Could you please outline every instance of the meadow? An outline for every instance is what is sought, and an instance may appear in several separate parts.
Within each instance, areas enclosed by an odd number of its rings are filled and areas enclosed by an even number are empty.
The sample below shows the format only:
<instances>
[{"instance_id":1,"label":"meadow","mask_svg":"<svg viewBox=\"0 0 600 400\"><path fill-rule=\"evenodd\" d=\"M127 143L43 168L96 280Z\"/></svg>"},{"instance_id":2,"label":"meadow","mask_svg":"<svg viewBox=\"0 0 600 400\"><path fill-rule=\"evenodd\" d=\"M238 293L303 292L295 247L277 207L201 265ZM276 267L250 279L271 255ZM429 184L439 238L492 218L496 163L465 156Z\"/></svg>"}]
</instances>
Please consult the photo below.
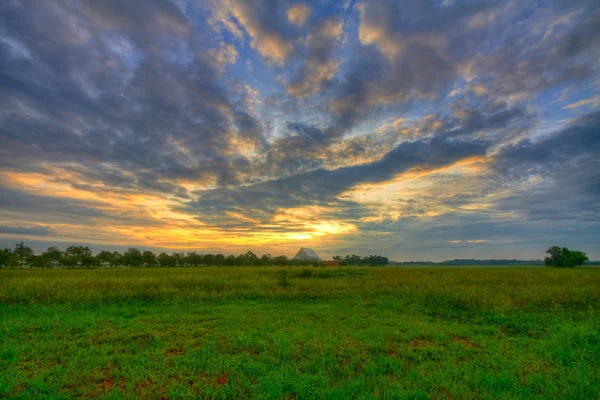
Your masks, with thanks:
<instances>
[{"instance_id":1,"label":"meadow","mask_svg":"<svg viewBox=\"0 0 600 400\"><path fill-rule=\"evenodd\" d=\"M67 399L74 398L129 399L241 398L250 399L536 399L600 399L600 268L559 269L516 267L353 268L214 267L65 270L0 270L0 399Z\"/></svg>"}]
</instances>

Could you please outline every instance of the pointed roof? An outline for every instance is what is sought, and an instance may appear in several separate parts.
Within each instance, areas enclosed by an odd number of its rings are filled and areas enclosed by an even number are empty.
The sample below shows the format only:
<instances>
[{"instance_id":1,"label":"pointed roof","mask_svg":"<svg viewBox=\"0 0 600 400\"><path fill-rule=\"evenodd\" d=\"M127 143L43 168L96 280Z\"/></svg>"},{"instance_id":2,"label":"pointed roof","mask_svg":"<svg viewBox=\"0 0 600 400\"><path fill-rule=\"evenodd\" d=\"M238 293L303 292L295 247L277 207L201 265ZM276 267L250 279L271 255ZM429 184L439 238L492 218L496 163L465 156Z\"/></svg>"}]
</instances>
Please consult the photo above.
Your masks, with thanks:
<instances>
[{"instance_id":1,"label":"pointed roof","mask_svg":"<svg viewBox=\"0 0 600 400\"><path fill-rule=\"evenodd\" d=\"M307 248L301 248L294 258L296 260L316 260L320 261L321 259L320 258L313 249Z\"/></svg>"}]
</instances>

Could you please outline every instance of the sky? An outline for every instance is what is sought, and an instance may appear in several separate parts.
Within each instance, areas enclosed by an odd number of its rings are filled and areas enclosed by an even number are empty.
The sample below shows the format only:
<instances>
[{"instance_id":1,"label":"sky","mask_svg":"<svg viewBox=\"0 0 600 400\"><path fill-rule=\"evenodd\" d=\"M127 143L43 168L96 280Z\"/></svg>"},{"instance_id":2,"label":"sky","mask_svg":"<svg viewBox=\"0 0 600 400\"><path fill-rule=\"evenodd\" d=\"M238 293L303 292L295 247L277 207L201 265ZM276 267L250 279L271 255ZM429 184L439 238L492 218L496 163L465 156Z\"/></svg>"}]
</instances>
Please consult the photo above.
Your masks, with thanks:
<instances>
[{"instance_id":1,"label":"sky","mask_svg":"<svg viewBox=\"0 0 600 400\"><path fill-rule=\"evenodd\" d=\"M595 0L545 1L373 0L369 1L169 0L5 0L0 3L0 245L9 246L21 240L40 251L51 245L87 244L94 250L132 247L184 251L294 255L300 247L312 247L323 258L338 254L380 254L395 260L440 260L458 258L539 259L554 244L584 251L593 259L600 259L600 4Z\"/></svg>"}]
</instances>

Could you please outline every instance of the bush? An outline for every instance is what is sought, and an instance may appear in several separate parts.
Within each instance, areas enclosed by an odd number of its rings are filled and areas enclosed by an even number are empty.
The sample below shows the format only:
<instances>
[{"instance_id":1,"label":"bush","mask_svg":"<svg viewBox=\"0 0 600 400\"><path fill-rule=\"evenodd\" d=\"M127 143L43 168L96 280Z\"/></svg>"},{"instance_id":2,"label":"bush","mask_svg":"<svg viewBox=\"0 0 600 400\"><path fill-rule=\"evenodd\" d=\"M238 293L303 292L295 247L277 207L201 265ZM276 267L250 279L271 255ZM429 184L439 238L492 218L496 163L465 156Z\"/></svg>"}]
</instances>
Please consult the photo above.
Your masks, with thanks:
<instances>
[{"instance_id":1,"label":"bush","mask_svg":"<svg viewBox=\"0 0 600 400\"><path fill-rule=\"evenodd\" d=\"M279 271L278 278L278 285L284 288L288 288L290 285L291 284L288 278L288 271L286 270L281 270L283 271Z\"/></svg>"},{"instance_id":2,"label":"bush","mask_svg":"<svg viewBox=\"0 0 600 400\"><path fill-rule=\"evenodd\" d=\"M304 279L307 279L313 277L314 273L314 271L310 269L302 269L297 275L297 277Z\"/></svg>"}]
</instances>

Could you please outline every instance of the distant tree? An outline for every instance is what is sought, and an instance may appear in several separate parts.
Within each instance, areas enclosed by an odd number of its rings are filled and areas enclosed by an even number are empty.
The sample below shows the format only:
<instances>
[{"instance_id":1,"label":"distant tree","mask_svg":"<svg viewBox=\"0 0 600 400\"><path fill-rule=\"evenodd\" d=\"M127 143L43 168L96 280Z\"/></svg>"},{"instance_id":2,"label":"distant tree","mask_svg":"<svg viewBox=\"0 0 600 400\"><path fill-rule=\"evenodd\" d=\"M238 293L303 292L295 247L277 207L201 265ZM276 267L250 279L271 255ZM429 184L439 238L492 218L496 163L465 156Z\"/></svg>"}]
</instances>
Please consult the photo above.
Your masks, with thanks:
<instances>
[{"instance_id":1,"label":"distant tree","mask_svg":"<svg viewBox=\"0 0 600 400\"><path fill-rule=\"evenodd\" d=\"M544 261L545 265L549 267L560 267L562 264L562 257L563 253L561 248L557 246L552 246L545 252L551 256L545 258Z\"/></svg>"},{"instance_id":2,"label":"distant tree","mask_svg":"<svg viewBox=\"0 0 600 400\"><path fill-rule=\"evenodd\" d=\"M62 251L60 251L57 247L53 246L47 249L43 254L47 259L49 262L48 267L51 267L50 268L55 265L60 264L60 262L63 257L64 256Z\"/></svg>"},{"instance_id":3,"label":"distant tree","mask_svg":"<svg viewBox=\"0 0 600 400\"><path fill-rule=\"evenodd\" d=\"M29 257L28 261L29 265L33 268L39 268L43 269L49 265L50 261L45 255L33 255Z\"/></svg>"},{"instance_id":4,"label":"distant tree","mask_svg":"<svg viewBox=\"0 0 600 400\"><path fill-rule=\"evenodd\" d=\"M248 251L248 252L240 256L241 265L249 265L247 266L255 265L259 265L260 261L256 254L251 251Z\"/></svg>"},{"instance_id":5,"label":"distant tree","mask_svg":"<svg viewBox=\"0 0 600 400\"><path fill-rule=\"evenodd\" d=\"M545 258L544 261L545 265L549 267L557 267L570 268L580 266L584 264L589 260L587 256L584 252L578 251L573 251L566 248L561 248L557 246L552 246L546 251L550 256Z\"/></svg>"},{"instance_id":6,"label":"distant tree","mask_svg":"<svg viewBox=\"0 0 600 400\"><path fill-rule=\"evenodd\" d=\"M275 265L287 265L289 260L288 261L288 257L284 255L280 255L280 256L275 257L274 262Z\"/></svg>"},{"instance_id":7,"label":"distant tree","mask_svg":"<svg viewBox=\"0 0 600 400\"><path fill-rule=\"evenodd\" d=\"M66 249L65 254L68 257L75 257L80 258L85 257L92 256L92 252L90 248L87 246L70 246Z\"/></svg>"},{"instance_id":8,"label":"distant tree","mask_svg":"<svg viewBox=\"0 0 600 400\"><path fill-rule=\"evenodd\" d=\"M186 256L186 264L193 266L198 266L202 265L203 261L203 256L195 252L188 252Z\"/></svg>"},{"instance_id":9,"label":"distant tree","mask_svg":"<svg viewBox=\"0 0 600 400\"><path fill-rule=\"evenodd\" d=\"M96 259L98 258L94 256L85 256L81 258L80 262L82 267L89 268L96 268L100 266L101 266L100 260Z\"/></svg>"},{"instance_id":10,"label":"distant tree","mask_svg":"<svg viewBox=\"0 0 600 400\"><path fill-rule=\"evenodd\" d=\"M214 265L214 255L212 254L205 254L202 256L203 261L202 263L203 265L207 265L209 266Z\"/></svg>"},{"instance_id":11,"label":"distant tree","mask_svg":"<svg viewBox=\"0 0 600 400\"><path fill-rule=\"evenodd\" d=\"M0 268L14 268L19 265L18 259L15 255L11 249L5 248L7 249L1 250L0 251Z\"/></svg>"},{"instance_id":12,"label":"distant tree","mask_svg":"<svg viewBox=\"0 0 600 400\"><path fill-rule=\"evenodd\" d=\"M231 266L237 265L237 260L235 255L234 254L230 254L228 255L227 255L224 261L224 265Z\"/></svg>"},{"instance_id":13,"label":"distant tree","mask_svg":"<svg viewBox=\"0 0 600 400\"><path fill-rule=\"evenodd\" d=\"M112 266L114 267L118 266L122 264L123 255L116 251L115 250L112 254Z\"/></svg>"},{"instance_id":14,"label":"distant tree","mask_svg":"<svg viewBox=\"0 0 600 400\"><path fill-rule=\"evenodd\" d=\"M113 253L112 253L108 251L102 251L96 255L96 258L100 264L106 264L104 265L114 266L114 258Z\"/></svg>"},{"instance_id":15,"label":"distant tree","mask_svg":"<svg viewBox=\"0 0 600 400\"><path fill-rule=\"evenodd\" d=\"M172 255L172 256L175 261L175 265L180 267L185 266L186 260L185 254L182 252L174 252Z\"/></svg>"},{"instance_id":16,"label":"distant tree","mask_svg":"<svg viewBox=\"0 0 600 400\"><path fill-rule=\"evenodd\" d=\"M87 246L68 246L65 252L65 257L61 261L62 264L67 267L70 268L74 267L78 265L84 266L89 268L96 262L90 259L93 257L91 249Z\"/></svg>"},{"instance_id":17,"label":"distant tree","mask_svg":"<svg viewBox=\"0 0 600 400\"><path fill-rule=\"evenodd\" d=\"M1 249L0 250L0 269L7 267L9 256L10 258L12 254L11 253L7 253L5 250Z\"/></svg>"},{"instance_id":18,"label":"distant tree","mask_svg":"<svg viewBox=\"0 0 600 400\"><path fill-rule=\"evenodd\" d=\"M13 253L16 258L19 265L21 269L22 269L24 265L28 262L30 257L34 256L34 252L30 247L26 246L25 246L23 242L21 242L16 244Z\"/></svg>"},{"instance_id":19,"label":"distant tree","mask_svg":"<svg viewBox=\"0 0 600 400\"><path fill-rule=\"evenodd\" d=\"M147 267L151 267L156 266L157 262L157 259L154 253L148 250L147 250L142 253L142 264Z\"/></svg>"},{"instance_id":20,"label":"distant tree","mask_svg":"<svg viewBox=\"0 0 600 400\"><path fill-rule=\"evenodd\" d=\"M136 248L129 248L124 254L122 258L122 263L127 266L134 267L138 267L142 265L142 253Z\"/></svg>"},{"instance_id":21,"label":"distant tree","mask_svg":"<svg viewBox=\"0 0 600 400\"><path fill-rule=\"evenodd\" d=\"M176 260L170 255L164 252L157 257L158 264L162 267L170 267L175 266L176 262Z\"/></svg>"},{"instance_id":22,"label":"distant tree","mask_svg":"<svg viewBox=\"0 0 600 400\"><path fill-rule=\"evenodd\" d=\"M260 259L260 265L266 266L268 265L272 265L274 260L271 254L263 254Z\"/></svg>"},{"instance_id":23,"label":"distant tree","mask_svg":"<svg viewBox=\"0 0 600 400\"><path fill-rule=\"evenodd\" d=\"M564 267L568 268L580 266L584 264L589 261L588 257L585 253L580 251L570 250L567 248L563 248L563 261Z\"/></svg>"},{"instance_id":24,"label":"distant tree","mask_svg":"<svg viewBox=\"0 0 600 400\"><path fill-rule=\"evenodd\" d=\"M68 257L63 257L60 262L62 266L66 267L67 268L71 268L75 267L80 263L79 258L72 256L66 256Z\"/></svg>"},{"instance_id":25,"label":"distant tree","mask_svg":"<svg viewBox=\"0 0 600 400\"><path fill-rule=\"evenodd\" d=\"M216 265L220 266L225 265L225 261L226 257L222 254L216 254L213 259L214 265Z\"/></svg>"}]
</instances>

